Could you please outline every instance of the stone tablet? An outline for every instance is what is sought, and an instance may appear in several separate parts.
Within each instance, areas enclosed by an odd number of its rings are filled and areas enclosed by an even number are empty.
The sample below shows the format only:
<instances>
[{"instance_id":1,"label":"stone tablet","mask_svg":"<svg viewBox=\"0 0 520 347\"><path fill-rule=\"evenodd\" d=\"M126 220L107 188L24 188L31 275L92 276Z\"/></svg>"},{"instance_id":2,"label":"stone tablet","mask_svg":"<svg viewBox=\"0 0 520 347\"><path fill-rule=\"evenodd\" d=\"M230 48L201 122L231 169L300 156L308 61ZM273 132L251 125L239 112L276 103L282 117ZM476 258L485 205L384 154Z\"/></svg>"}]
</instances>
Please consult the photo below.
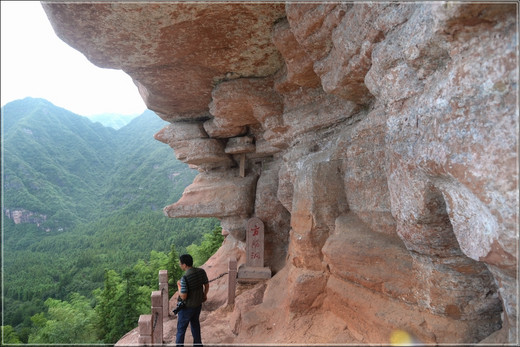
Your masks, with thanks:
<instances>
[{"instance_id":1,"label":"stone tablet","mask_svg":"<svg viewBox=\"0 0 520 347\"><path fill-rule=\"evenodd\" d=\"M247 254L246 265L249 267L264 267L264 225L262 221L258 218L254 217L249 220L247 224L246 231L246 256Z\"/></svg>"}]
</instances>

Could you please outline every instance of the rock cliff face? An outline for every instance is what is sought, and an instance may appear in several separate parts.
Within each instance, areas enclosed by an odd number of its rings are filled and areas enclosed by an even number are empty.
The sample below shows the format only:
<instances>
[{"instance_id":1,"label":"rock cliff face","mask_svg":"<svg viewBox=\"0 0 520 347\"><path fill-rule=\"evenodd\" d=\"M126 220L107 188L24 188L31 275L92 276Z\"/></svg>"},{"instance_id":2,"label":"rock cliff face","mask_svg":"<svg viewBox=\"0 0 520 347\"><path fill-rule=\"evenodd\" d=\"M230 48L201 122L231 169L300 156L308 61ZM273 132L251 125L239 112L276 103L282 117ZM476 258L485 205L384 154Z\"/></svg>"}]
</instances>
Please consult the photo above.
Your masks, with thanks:
<instances>
[{"instance_id":1,"label":"rock cliff face","mask_svg":"<svg viewBox=\"0 0 520 347\"><path fill-rule=\"evenodd\" d=\"M482 340L517 343L518 239L518 12L517 3L418 3L332 3L314 4L128 3L80 4L48 3L43 6L58 36L83 53L98 66L125 70L133 79L148 107L171 124L156 134L156 139L171 145L177 158L201 171L179 201L163 209L169 217L218 217L228 235L221 251L206 265L211 278L231 254L244 263L245 222L253 216L265 221L265 260L275 276L263 284L241 287L233 308L223 308L223 292L217 282L209 301L211 309L204 323L206 342L389 343L392 332L401 328L426 343L474 343Z\"/></svg>"},{"instance_id":2,"label":"rock cliff face","mask_svg":"<svg viewBox=\"0 0 520 347\"><path fill-rule=\"evenodd\" d=\"M11 219L15 224L26 223L34 224L40 227L43 222L47 219L47 216L34 212L23 209L4 209L4 213L5 217Z\"/></svg>"}]
</instances>

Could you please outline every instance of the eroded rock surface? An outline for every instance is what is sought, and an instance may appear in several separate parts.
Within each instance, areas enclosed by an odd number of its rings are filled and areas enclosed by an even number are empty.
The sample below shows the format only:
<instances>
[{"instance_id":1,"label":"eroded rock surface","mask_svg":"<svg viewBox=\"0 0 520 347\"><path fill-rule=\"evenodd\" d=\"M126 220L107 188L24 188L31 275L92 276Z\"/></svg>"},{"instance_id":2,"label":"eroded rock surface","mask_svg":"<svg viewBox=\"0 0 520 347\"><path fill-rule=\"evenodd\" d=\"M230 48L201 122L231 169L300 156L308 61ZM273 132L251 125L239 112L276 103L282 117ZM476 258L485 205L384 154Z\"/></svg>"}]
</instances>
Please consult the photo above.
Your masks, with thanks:
<instances>
[{"instance_id":1,"label":"eroded rock surface","mask_svg":"<svg viewBox=\"0 0 520 347\"><path fill-rule=\"evenodd\" d=\"M164 208L169 217L218 217L228 235L223 247L206 266L225 267L229 255L244 263L245 224L251 216L265 221L265 262L274 272L270 281L238 287L235 307L225 307L225 284L218 282L208 301L203 334L206 343L389 343L393 331L403 329L423 343L518 343L518 68L517 3L253 3L249 4L189 3L48 3L43 5L58 35L101 67L122 69L132 77L148 107L172 123L156 134L157 139L171 146L178 158L201 172L179 201Z\"/></svg>"}]
</instances>

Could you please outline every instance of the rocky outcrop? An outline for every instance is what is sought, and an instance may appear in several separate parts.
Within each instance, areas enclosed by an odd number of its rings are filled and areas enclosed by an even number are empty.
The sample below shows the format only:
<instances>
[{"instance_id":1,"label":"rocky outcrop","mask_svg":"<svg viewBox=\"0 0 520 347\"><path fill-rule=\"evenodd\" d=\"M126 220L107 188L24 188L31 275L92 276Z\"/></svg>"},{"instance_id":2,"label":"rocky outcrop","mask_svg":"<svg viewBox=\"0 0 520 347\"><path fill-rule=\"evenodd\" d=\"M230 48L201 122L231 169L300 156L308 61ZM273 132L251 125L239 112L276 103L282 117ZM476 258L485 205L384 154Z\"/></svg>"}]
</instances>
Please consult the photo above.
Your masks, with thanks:
<instances>
[{"instance_id":1,"label":"rocky outcrop","mask_svg":"<svg viewBox=\"0 0 520 347\"><path fill-rule=\"evenodd\" d=\"M265 221L265 262L273 271L273 278L261 284L238 287L235 307L224 307L221 285L209 297L210 312L204 317L207 343L389 343L393 331L404 330L424 343L518 343L518 70L517 3L418 3L155 3L117 3L103 4L47 3L43 5L57 34L99 66L125 70L134 80L149 108L171 124L156 134L157 139L170 145L178 158L201 172L179 201L163 209L169 217L218 217L228 235L221 251L208 264L225 263L227 255L243 254L246 221L255 216Z\"/></svg>"},{"instance_id":2,"label":"rocky outcrop","mask_svg":"<svg viewBox=\"0 0 520 347\"><path fill-rule=\"evenodd\" d=\"M13 220L14 224L27 223L34 224L39 227L47 220L47 216L39 213L30 211L23 209L9 209L5 208L4 211L5 216L10 219Z\"/></svg>"}]
</instances>

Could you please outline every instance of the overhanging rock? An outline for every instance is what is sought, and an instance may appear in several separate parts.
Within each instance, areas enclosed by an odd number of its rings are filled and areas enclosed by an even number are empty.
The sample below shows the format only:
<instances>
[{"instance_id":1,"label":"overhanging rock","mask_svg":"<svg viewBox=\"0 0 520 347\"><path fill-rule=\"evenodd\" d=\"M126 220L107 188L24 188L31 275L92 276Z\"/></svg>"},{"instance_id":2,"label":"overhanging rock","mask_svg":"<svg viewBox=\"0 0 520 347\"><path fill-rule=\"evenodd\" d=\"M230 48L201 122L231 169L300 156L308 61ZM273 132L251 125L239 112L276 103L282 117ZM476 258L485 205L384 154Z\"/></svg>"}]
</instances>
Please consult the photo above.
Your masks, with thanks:
<instances>
[{"instance_id":1,"label":"overhanging rock","mask_svg":"<svg viewBox=\"0 0 520 347\"><path fill-rule=\"evenodd\" d=\"M168 217L177 218L206 217L212 217L221 218L233 216L248 216L253 212L254 206L255 191L257 179L257 175L252 175L244 177L238 177L233 175L220 173L209 172L199 174L191 185L186 188L180 200L177 202L164 208L164 212Z\"/></svg>"},{"instance_id":2,"label":"overhanging rock","mask_svg":"<svg viewBox=\"0 0 520 347\"><path fill-rule=\"evenodd\" d=\"M285 16L285 3L158 2L151 4L124 2L104 3L42 3L57 35L71 46L84 53L89 60L100 67L124 70L133 78L147 106L166 120L192 119L207 111L213 87L221 81L243 77L259 77L270 76L280 69L283 64L280 54L271 40L272 23Z\"/></svg>"}]
</instances>

